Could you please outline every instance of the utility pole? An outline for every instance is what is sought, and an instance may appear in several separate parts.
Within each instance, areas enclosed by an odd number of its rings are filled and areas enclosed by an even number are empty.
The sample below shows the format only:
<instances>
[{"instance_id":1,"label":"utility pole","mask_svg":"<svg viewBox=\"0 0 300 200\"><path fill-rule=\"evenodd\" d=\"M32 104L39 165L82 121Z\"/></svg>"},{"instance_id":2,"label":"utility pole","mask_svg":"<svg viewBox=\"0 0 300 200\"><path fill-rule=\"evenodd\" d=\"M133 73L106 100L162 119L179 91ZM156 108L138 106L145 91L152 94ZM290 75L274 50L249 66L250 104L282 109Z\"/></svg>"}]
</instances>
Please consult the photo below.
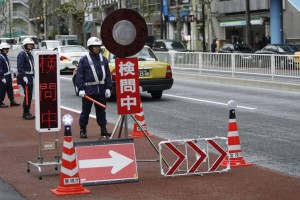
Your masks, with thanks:
<instances>
[{"instance_id":1,"label":"utility pole","mask_svg":"<svg viewBox=\"0 0 300 200\"><path fill-rule=\"evenodd\" d=\"M161 10L160 15L160 39L163 39L163 28L164 24L163 19L163 0L161 0L160 3L160 9L161 7L160 12Z\"/></svg>"},{"instance_id":2,"label":"utility pole","mask_svg":"<svg viewBox=\"0 0 300 200\"><path fill-rule=\"evenodd\" d=\"M9 0L9 34L11 39L12 37L12 20L11 22L12 16L11 8L12 4L11 6L12 2L13 1Z\"/></svg>"},{"instance_id":3,"label":"utility pole","mask_svg":"<svg viewBox=\"0 0 300 200\"><path fill-rule=\"evenodd\" d=\"M204 1L202 0L202 21L203 35L203 39L202 43L203 47L203 52L206 52L206 47L205 40L206 42L205 33L205 10L204 12L205 6Z\"/></svg>"},{"instance_id":4,"label":"utility pole","mask_svg":"<svg viewBox=\"0 0 300 200\"><path fill-rule=\"evenodd\" d=\"M178 2L180 0L176 0L176 38L174 39L181 41L181 34L180 19L180 8Z\"/></svg>"},{"instance_id":5,"label":"utility pole","mask_svg":"<svg viewBox=\"0 0 300 200\"><path fill-rule=\"evenodd\" d=\"M246 21L246 42L247 44L252 45L251 42L251 25L250 10L250 0L245 0L246 2L245 1L246 5L246 17L245 15Z\"/></svg>"}]
</instances>

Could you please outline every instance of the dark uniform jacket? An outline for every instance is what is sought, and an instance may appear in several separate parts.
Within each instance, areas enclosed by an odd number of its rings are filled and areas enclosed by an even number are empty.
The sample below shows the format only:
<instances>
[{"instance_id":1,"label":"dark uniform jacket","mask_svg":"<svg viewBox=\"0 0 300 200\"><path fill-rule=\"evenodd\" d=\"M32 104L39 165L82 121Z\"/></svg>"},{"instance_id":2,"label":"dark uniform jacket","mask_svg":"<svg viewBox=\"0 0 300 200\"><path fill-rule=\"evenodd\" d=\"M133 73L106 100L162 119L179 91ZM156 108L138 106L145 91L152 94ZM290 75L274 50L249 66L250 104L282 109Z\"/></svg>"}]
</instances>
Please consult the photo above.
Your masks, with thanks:
<instances>
[{"instance_id":1,"label":"dark uniform jacket","mask_svg":"<svg viewBox=\"0 0 300 200\"><path fill-rule=\"evenodd\" d=\"M112 89L112 85L109 67L108 64L108 59L103 56L102 55L103 60L104 61L100 62L100 56L98 55L94 55L90 54L90 56L94 64L95 69L97 76L100 82L102 80L103 76L101 65L104 65L105 73L105 75L104 84L92 84L95 83L95 78L94 78L91 66L89 63L87 56L82 57L79 62L76 77L76 84L79 90L85 90L86 95L104 95L106 89Z\"/></svg>"},{"instance_id":2,"label":"dark uniform jacket","mask_svg":"<svg viewBox=\"0 0 300 200\"><path fill-rule=\"evenodd\" d=\"M12 79L9 66L6 65L9 65L9 61L8 60L7 55L5 55L1 54L0 57L0 82L4 77L6 80L6 85L11 85L12 83Z\"/></svg>"},{"instance_id":3,"label":"dark uniform jacket","mask_svg":"<svg viewBox=\"0 0 300 200\"><path fill-rule=\"evenodd\" d=\"M17 79L18 84L21 85L25 84L23 77L26 76L28 80L28 84L33 84L34 70L34 63L32 54L30 52L22 51L18 54L17 61L17 68L18 72ZM30 63L31 60L31 65Z\"/></svg>"}]
</instances>

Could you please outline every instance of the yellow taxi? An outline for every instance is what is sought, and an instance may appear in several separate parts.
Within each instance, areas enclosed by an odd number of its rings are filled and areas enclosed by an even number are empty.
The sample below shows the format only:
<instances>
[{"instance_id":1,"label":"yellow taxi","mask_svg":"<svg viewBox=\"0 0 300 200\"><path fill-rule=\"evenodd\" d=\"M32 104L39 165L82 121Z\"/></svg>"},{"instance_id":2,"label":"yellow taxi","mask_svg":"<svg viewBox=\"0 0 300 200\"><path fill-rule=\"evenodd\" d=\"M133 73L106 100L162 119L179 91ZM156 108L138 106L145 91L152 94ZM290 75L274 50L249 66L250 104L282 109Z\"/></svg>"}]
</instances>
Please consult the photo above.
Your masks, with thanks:
<instances>
[{"instance_id":1,"label":"yellow taxi","mask_svg":"<svg viewBox=\"0 0 300 200\"><path fill-rule=\"evenodd\" d=\"M150 47L144 46L142 50L132 57L138 57L139 73L140 85L143 90L141 91L150 93L153 99L161 99L164 90L170 89L172 87L173 83L172 70L171 66L167 63L159 61ZM115 60L116 56L111 53L105 48L103 55L108 59L112 82L113 89L111 94L115 95L116 91L116 87L115 76L116 76L115 69ZM76 94L78 95L78 90L75 84L76 72L76 68L73 73L73 78L72 78Z\"/></svg>"}]
</instances>

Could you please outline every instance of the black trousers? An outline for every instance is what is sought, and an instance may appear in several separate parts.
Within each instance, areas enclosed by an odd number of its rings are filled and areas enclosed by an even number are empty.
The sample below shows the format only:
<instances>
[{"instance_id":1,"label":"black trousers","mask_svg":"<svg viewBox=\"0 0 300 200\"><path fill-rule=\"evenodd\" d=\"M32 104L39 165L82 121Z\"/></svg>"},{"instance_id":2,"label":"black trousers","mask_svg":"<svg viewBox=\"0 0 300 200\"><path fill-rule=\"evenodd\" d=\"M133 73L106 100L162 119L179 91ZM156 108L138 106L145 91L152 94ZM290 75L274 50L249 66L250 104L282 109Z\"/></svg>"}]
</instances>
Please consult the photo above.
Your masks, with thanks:
<instances>
[{"instance_id":1,"label":"black trousers","mask_svg":"<svg viewBox=\"0 0 300 200\"><path fill-rule=\"evenodd\" d=\"M96 117L97 123L100 127L105 127L107 122L106 118L106 114L105 109L95 104L91 101L85 98L82 98L82 111L80 115L79 121L79 125L81 126L85 126L88 124L89 116L93 103L95 108L96 113ZM106 105L106 99L104 96L98 95L90 95L90 97L99 102L105 105Z\"/></svg>"},{"instance_id":2,"label":"black trousers","mask_svg":"<svg viewBox=\"0 0 300 200\"><path fill-rule=\"evenodd\" d=\"M0 84L0 102L2 102L2 104L5 98L6 93L7 93L9 100L12 101L14 100L13 87L11 84L4 84L2 81Z\"/></svg>"},{"instance_id":3,"label":"black trousers","mask_svg":"<svg viewBox=\"0 0 300 200\"><path fill-rule=\"evenodd\" d=\"M30 111L31 104L32 98L33 88L33 84L23 84L22 86L24 91L24 95L23 108L23 112L25 113L29 113ZM27 99L26 92L26 85L28 89L28 104L26 104L26 97Z\"/></svg>"}]
</instances>

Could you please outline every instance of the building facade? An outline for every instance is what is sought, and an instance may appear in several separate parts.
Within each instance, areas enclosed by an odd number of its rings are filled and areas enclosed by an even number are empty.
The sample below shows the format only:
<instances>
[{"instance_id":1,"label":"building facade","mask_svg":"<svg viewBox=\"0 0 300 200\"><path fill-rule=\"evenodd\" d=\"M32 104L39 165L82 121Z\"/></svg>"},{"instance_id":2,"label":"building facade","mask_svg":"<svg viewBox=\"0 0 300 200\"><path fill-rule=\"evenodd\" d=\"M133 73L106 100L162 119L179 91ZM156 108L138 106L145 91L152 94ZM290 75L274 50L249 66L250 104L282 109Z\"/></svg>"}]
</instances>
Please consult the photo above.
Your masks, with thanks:
<instances>
[{"instance_id":1,"label":"building facade","mask_svg":"<svg viewBox=\"0 0 300 200\"><path fill-rule=\"evenodd\" d=\"M78 35L84 45L90 36L96 36L100 37L101 25L106 16L113 11L120 8L127 8L135 10L143 16L148 26L148 35L154 38L171 39L182 40L191 51L209 51L211 40L218 38L220 47L223 43L240 42L245 42L246 34L246 18L245 14L246 10L245 0L121 0L91 0L89 6L80 13L66 15L59 18L55 12L55 7L62 6L75 3L71 0L55 0L47 1L49 4L43 6L39 14L33 14L29 1L36 5L42 5L42 0L9 0L10 4L1 4L6 6L10 5L12 25L11 29L4 29L2 24L0 35L7 35L8 32L14 36L18 34L27 34L48 37L57 34L74 34ZM250 0L250 6L251 25L250 34L250 44L255 48L259 49L266 44L267 40L271 41L270 34L270 3L273 0ZM289 2L293 0L282 0L283 16L283 41L286 43L300 43L300 10ZM75 8L85 8L84 1L76 1ZM84 18L81 22L78 18ZM8 1L2 0L3 3Z\"/></svg>"}]
</instances>

